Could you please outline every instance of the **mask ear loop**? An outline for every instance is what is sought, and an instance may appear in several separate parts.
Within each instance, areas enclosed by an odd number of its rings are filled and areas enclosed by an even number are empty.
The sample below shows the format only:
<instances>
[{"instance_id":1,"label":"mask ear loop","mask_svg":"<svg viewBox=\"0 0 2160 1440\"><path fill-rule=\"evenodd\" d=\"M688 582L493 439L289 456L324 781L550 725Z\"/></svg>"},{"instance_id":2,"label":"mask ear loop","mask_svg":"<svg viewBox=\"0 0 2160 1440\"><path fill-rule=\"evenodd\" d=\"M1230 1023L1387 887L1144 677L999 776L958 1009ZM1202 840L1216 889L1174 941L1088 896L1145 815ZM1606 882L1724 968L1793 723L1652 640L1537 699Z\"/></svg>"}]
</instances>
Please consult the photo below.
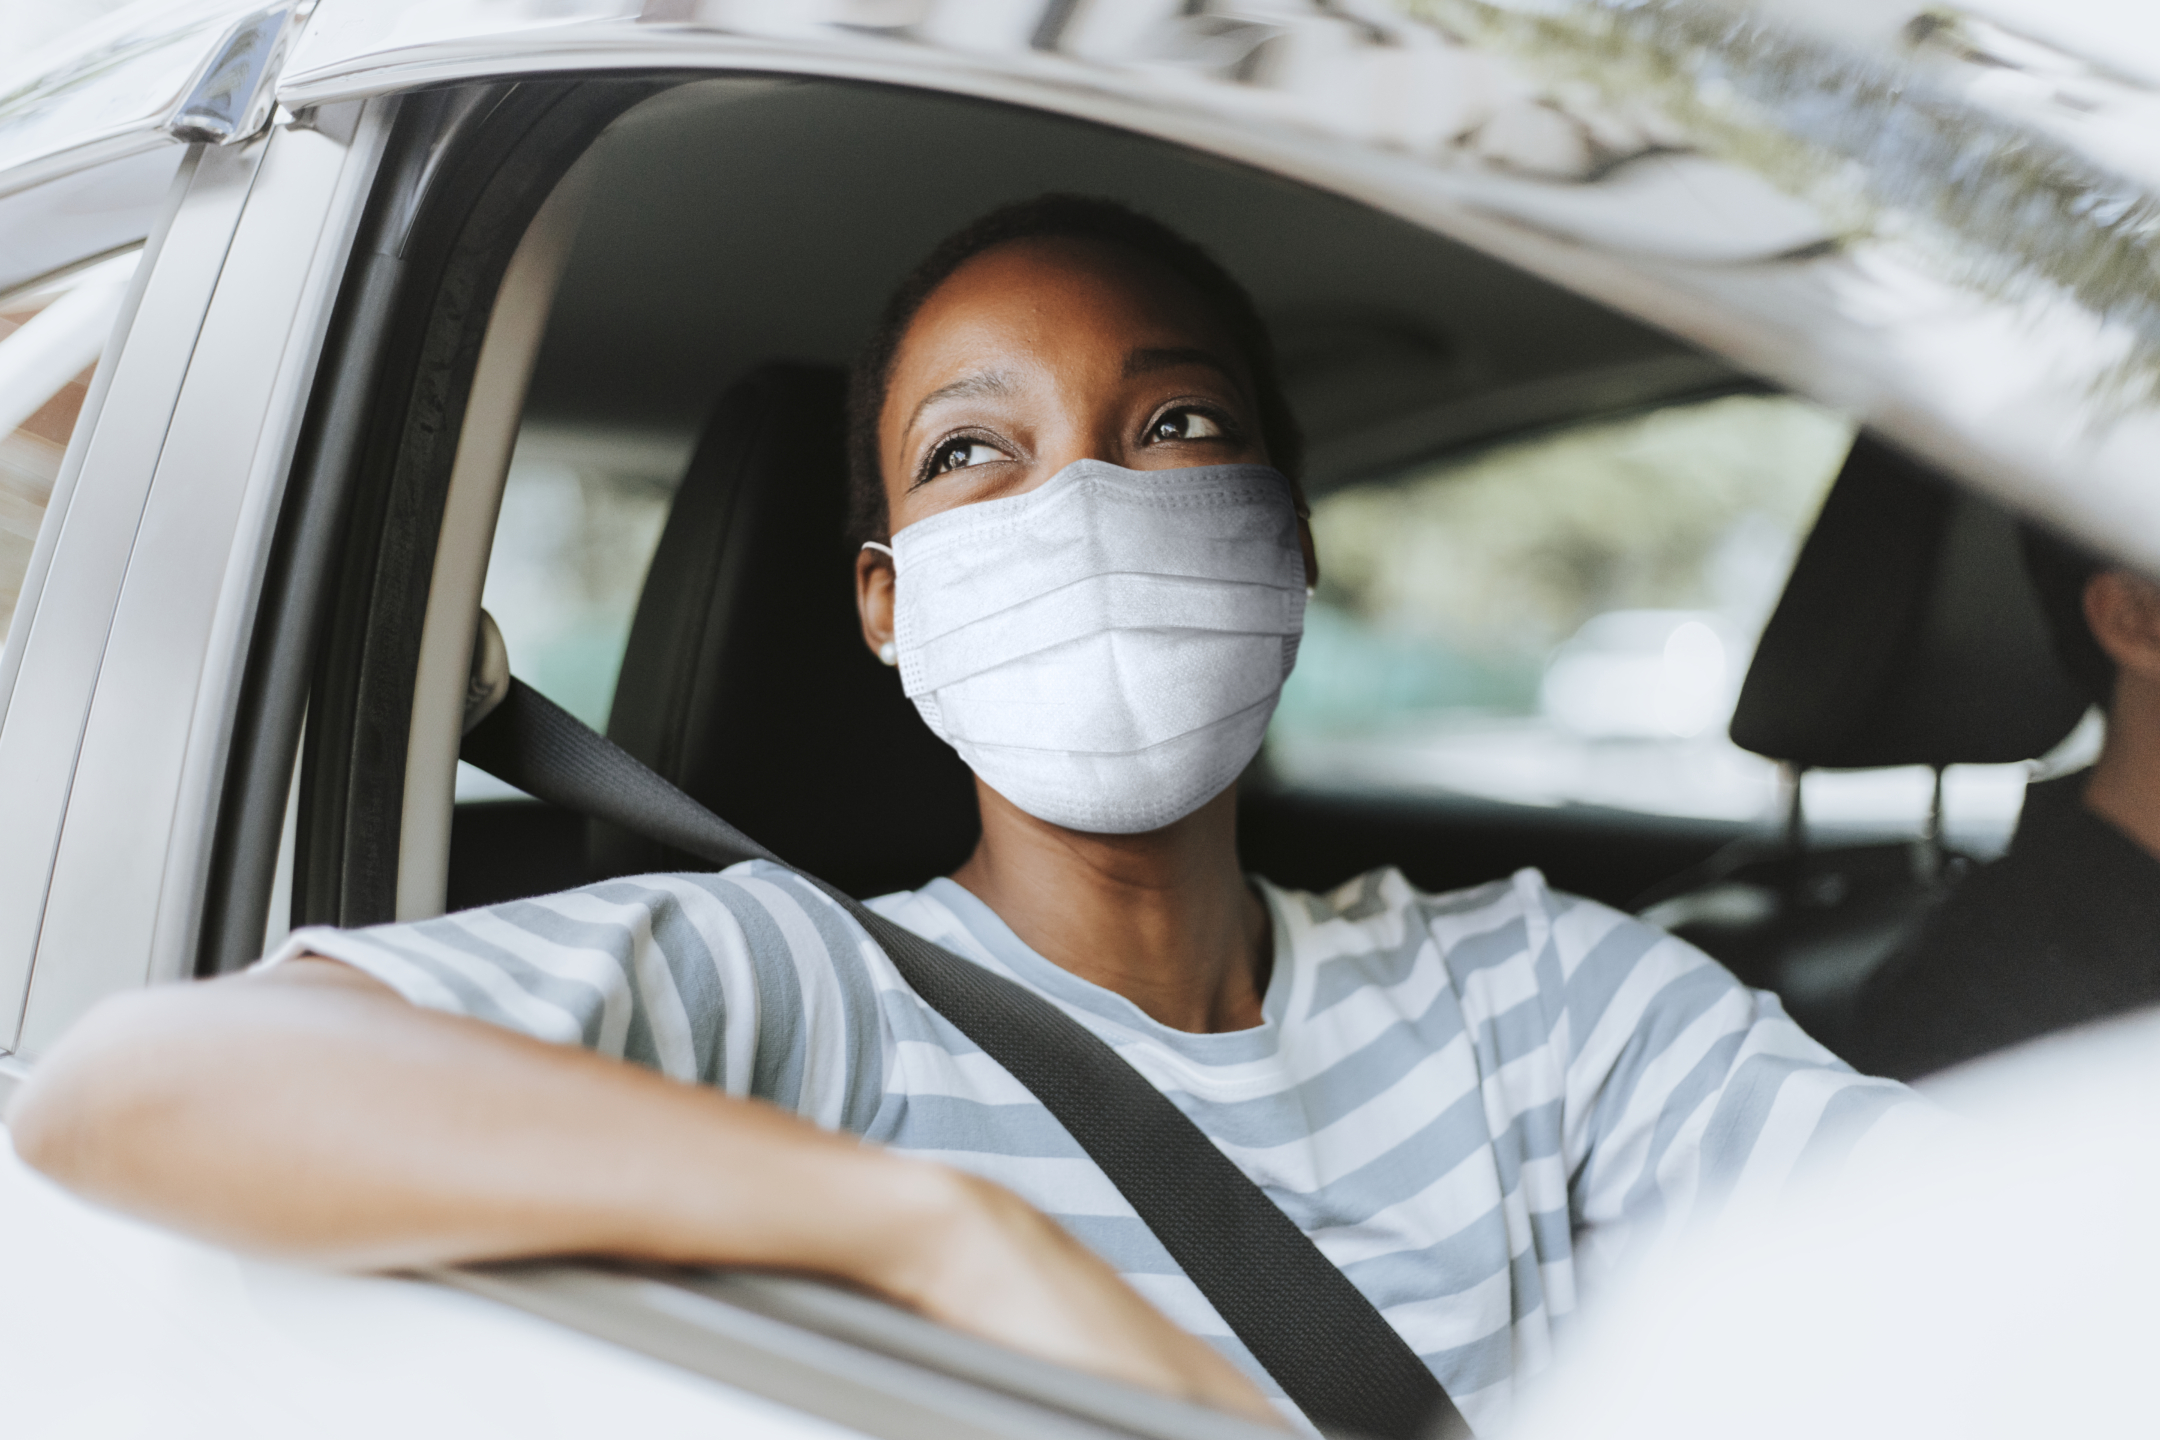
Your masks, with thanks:
<instances>
[{"instance_id":1,"label":"mask ear loop","mask_svg":"<svg viewBox=\"0 0 2160 1440\"><path fill-rule=\"evenodd\" d=\"M888 639L878 647L877 657L881 663L888 667L895 667L897 663L897 650L894 642ZM888 545L874 541L862 543L861 550L874 550L880 552L896 565L896 557L893 551Z\"/></svg>"},{"instance_id":2,"label":"mask ear loop","mask_svg":"<svg viewBox=\"0 0 2160 1440\"><path fill-rule=\"evenodd\" d=\"M1292 492L1294 513L1299 520L1309 525L1310 519L1310 509L1300 486L1293 486ZM1316 586L1309 584L1304 588L1309 601L1316 596Z\"/></svg>"}]
</instances>

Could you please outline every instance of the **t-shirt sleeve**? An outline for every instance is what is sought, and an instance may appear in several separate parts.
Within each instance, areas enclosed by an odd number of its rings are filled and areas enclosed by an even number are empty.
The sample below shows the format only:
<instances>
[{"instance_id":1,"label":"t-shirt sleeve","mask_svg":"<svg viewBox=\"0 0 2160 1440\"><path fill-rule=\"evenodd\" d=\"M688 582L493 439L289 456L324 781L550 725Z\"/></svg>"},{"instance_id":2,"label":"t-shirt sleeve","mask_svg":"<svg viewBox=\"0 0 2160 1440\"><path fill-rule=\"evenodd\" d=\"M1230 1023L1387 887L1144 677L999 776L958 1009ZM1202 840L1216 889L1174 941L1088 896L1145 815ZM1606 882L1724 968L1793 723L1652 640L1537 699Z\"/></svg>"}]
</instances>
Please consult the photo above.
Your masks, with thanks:
<instances>
[{"instance_id":1,"label":"t-shirt sleeve","mask_svg":"<svg viewBox=\"0 0 2160 1440\"><path fill-rule=\"evenodd\" d=\"M1835 1164L1863 1137L1893 1117L1928 1125L1933 1109L1900 1083L1861 1076L1799 1028L1773 993L1748 988L1704 951L1608 906L1551 891L1533 871L1513 883L1524 908L1543 1009L1561 1066L1561 1139L1575 1224L1589 1233L1578 1244L1616 1261L1741 1198L1768 1198L1800 1172Z\"/></svg>"},{"instance_id":2,"label":"t-shirt sleeve","mask_svg":"<svg viewBox=\"0 0 2160 1440\"><path fill-rule=\"evenodd\" d=\"M866 1126L882 1091L882 1040L869 937L843 910L795 875L765 862L748 862L717 874L652 875L602 882L545 897L509 902L421 921L345 930L311 926L297 931L261 964L265 968L309 952L353 965L421 1007L481 1020L549 1042L579 1046L735 1094L769 1100L835 1129Z\"/></svg>"}]
</instances>

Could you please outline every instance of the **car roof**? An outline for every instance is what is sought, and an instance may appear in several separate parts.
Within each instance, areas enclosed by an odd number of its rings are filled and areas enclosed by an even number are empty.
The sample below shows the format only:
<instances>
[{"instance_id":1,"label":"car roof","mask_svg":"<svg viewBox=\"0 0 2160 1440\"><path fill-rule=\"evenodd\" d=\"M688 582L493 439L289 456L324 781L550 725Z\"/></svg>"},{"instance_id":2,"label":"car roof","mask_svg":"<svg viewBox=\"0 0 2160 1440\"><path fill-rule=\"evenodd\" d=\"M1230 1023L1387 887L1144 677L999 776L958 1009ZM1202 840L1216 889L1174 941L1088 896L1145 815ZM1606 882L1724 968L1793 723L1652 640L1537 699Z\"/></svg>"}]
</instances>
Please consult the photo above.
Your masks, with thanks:
<instances>
[{"instance_id":1,"label":"car roof","mask_svg":"<svg viewBox=\"0 0 2160 1440\"><path fill-rule=\"evenodd\" d=\"M986 8L947 0L836 0L790 7L674 0L555 0L544 6L405 0L320 0L278 80L278 100L295 109L467 78L660 67L835 77L946 92L1095 121L1252 165L1435 231L1781 385L1848 412L1954 475L2142 566L2160 572L2160 490L2146 475L2160 435L2160 163L2143 140L2160 105L2146 65L2091 60L2067 47L2086 31L1992 0L1988 13L1781 0L1747 9L1710 0L1517 6L1462 0L1272 4L1243 18L1188 14L1170 0ZM122 11L197 16L220 8L204 1ZM0 97L0 190L10 178L5 99Z\"/></svg>"},{"instance_id":2,"label":"car roof","mask_svg":"<svg viewBox=\"0 0 2160 1440\"><path fill-rule=\"evenodd\" d=\"M158 128L179 105L236 18L260 8L243 0L138 0L116 11L63 30L46 43L0 62L0 195L92 163L172 143Z\"/></svg>"},{"instance_id":3,"label":"car roof","mask_svg":"<svg viewBox=\"0 0 2160 1440\"><path fill-rule=\"evenodd\" d=\"M900 276L944 235L995 205L1051 191L1107 196L1155 215L1208 247L1250 291L1271 329L1280 377L1305 436L1303 478L1309 496L1538 427L1745 387L1753 382L1730 365L1602 306L1366 206L1120 130L940 94L840 81L790 82L723 77L680 86L622 116L578 164L583 213L552 311L526 414L552 446L678 475L717 394L773 357L845 366Z\"/></svg>"}]
</instances>

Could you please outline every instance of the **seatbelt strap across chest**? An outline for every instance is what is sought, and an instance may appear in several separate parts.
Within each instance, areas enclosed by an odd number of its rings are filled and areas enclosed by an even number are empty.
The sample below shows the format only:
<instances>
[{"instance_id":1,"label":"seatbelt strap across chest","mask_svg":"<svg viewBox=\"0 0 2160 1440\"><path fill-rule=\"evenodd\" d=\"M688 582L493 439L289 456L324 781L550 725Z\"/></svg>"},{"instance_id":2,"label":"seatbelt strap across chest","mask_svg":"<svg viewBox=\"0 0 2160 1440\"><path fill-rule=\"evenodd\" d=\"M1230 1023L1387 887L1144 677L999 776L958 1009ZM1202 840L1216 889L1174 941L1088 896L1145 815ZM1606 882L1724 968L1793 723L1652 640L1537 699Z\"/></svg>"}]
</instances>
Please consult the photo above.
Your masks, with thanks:
<instances>
[{"instance_id":1,"label":"seatbelt strap across chest","mask_svg":"<svg viewBox=\"0 0 2160 1440\"><path fill-rule=\"evenodd\" d=\"M1044 998L900 927L814 876L794 871L845 909L884 951L914 991L1027 1088L1089 1154L1258 1361L1312 1422L1331 1434L1382 1440L1425 1440L1471 1434L1433 1374L1370 1303L1294 1223L1175 1106L1095 1035ZM465 737L461 758L549 804L616 824L722 867L756 858L794 870L674 785L518 680L503 701Z\"/></svg>"}]
</instances>

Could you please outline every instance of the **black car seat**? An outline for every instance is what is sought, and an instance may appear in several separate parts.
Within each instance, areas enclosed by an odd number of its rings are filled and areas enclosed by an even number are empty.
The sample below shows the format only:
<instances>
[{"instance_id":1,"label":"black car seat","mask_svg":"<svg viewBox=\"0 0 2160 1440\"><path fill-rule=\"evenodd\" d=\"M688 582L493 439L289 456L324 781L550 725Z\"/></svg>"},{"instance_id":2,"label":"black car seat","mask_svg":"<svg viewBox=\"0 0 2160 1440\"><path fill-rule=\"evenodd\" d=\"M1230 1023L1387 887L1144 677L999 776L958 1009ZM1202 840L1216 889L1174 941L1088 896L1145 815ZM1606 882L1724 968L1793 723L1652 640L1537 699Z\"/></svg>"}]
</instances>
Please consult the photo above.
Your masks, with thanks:
<instances>
[{"instance_id":1,"label":"black car seat","mask_svg":"<svg viewBox=\"0 0 2160 1440\"><path fill-rule=\"evenodd\" d=\"M1641 912L1708 949L1750 982L1775 988L1809 1031L1835 1048L1858 987L1965 865L1940 846L1940 771L1951 764L2015 762L2044 754L2069 735L2088 703L2054 658L2045 621L2022 564L2016 523L2003 509L1963 491L1867 433L1856 439L1756 649L1729 728L1734 743L1787 766L1794 809L1782 842L1743 841L1641 899ZM1805 770L1914 766L1935 768L1937 808L1927 834L1914 844L1811 844L1798 805L1798 775Z\"/></svg>"},{"instance_id":2,"label":"black car seat","mask_svg":"<svg viewBox=\"0 0 2160 1440\"><path fill-rule=\"evenodd\" d=\"M971 775L954 753L931 734L902 692L897 672L879 663L863 644L854 602L854 549L845 538L844 376L835 368L773 363L729 387L714 406L673 503L635 613L606 732L612 740L785 859L861 897L918 885L962 862L974 842L977 825ZM588 832L588 865L594 877L705 866L614 827L593 821Z\"/></svg>"}]
</instances>

